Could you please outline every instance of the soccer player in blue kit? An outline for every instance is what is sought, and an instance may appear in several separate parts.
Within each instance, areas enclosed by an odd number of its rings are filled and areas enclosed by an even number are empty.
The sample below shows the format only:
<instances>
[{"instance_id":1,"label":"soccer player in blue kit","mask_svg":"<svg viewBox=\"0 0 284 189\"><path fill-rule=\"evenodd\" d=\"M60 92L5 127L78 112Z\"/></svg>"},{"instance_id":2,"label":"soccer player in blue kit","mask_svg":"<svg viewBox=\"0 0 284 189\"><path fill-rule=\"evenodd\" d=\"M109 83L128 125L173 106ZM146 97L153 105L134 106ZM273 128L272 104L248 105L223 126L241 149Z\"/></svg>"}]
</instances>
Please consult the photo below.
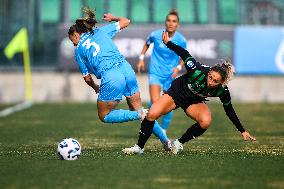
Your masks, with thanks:
<instances>
[{"instance_id":1,"label":"soccer player in blue kit","mask_svg":"<svg viewBox=\"0 0 284 189\"><path fill-rule=\"evenodd\" d=\"M86 15L85 18L77 19L75 24L70 27L68 33L69 38L76 47L75 52L75 57L81 72L86 83L94 89L96 93L99 93L97 101L98 116L101 121L105 123L117 123L135 120L143 120L147 113L147 110L142 107L141 99L137 81L135 75L135 73L131 66L120 53L111 38L121 30L129 25L130 20L126 18L116 17L109 13L104 15L103 20L110 22L115 21L117 22L98 28L94 28L95 24L97 23L94 12L88 8L83 9ZM117 110L115 108L122 99L122 96L125 96L130 110L121 109ZM101 82L100 86L93 81L91 74L94 74ZM162 129L157 124L155 129L158 131ZM156 135L161 137L161 134Z\"/></svg>"},{"instance_id":2,"label":"soccer player in blue kit","mask_svg":"<svg viewBox=\"0 0 284 189\"><path fill-rule=\"evenodd\" d=\"M151 100L150 105L155 103L160 97L161 91L165 92L169 89L172 82L176 77L182 68L183 63L179 56L171 50L167 48L165 44L162 41L162 32L167 31L171 39L174 43L179 45L184 48L186 48L186 41L182 34L176 31L179 25L179 19L178 12L174 9L167 14L165 22L165 29L161 29L154 31L148 36L143 48L137 64L137 69L138 73L145 68L144 59L145 54L151 44L153 44L153 50L150 61L149 66L149 72L148 76L149 84L150 98ZM162 117L161 127L163 128L162 132L166 132L170 124L173 115L173 111L171 111ZM163 136L162 141L166 150L170 149L171 142L167 136L160 134ZM154 132L159 134L159 132L161 130Z\"/></svg>"}]
</instances>

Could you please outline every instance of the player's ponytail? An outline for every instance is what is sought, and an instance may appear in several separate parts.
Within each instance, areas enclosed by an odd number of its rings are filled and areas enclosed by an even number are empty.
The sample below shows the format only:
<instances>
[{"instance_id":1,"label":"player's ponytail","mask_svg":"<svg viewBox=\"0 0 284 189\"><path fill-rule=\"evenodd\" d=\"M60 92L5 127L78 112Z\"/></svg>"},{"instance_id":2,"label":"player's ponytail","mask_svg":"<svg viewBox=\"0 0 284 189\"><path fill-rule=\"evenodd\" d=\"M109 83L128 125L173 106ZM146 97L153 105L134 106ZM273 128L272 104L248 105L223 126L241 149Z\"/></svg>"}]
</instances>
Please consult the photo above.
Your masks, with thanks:
<instances>
[{"instance_id":1,"label":"player's ponytail","mask_svg":"<svg viewBox=\"0 0 284 189\"><path fill-rule=\"evenodd\" d=\"M232 80L233 77L235 72L235 68L234 67L229 59L224 59L226 60L221 60L223 61L222 65L226 68L227 72L227 75L225 83L227 84L228 82Z\"/></svg>"},{"instance_id":2,"label":"player's ponytail","mask_svg":"<svg viewBox=\"0 0 284 189\"><path fill-rule=\"evenodd\" d=\"M82 33L89 32L93 34L93 26L94 28L97 22L95 15L95 11L94 11L87 7L83 7L82 10L84 14L84 17L76 20L74 25L72 25L69 29L68 34L71 35L76 31L77 32L81 34Z\"/></svg>"},{"instance_id":3,"label":"player's ponytail","mask_svg":"<svg viewBox=\"0 0 284 189\"><path fill-rule=\"evenodd\" d=\"M225 85L227 85L230 80L232 80L233 77L235 72L234 66L232 65L230 60L228 59L221 59L221 63L219 63L215 65L212 68L211 66L211 70L218 72L221 76L222 80L222 84Z\"/></svg>"},{"instance_id":4,"label":"player's ponytail","mask_svg":"<svg viewBox=\"0 0 284 189\"><path fill-rule=\"evenodd\" d=\"M84 16L81 20L83 20L83 22L86 28L89 32L93 33L93 26L94 28L97 22L95 14L95 10L93 10L88 7L83 7L82 10L85 15Z\"/></svg>"}]
</instances>

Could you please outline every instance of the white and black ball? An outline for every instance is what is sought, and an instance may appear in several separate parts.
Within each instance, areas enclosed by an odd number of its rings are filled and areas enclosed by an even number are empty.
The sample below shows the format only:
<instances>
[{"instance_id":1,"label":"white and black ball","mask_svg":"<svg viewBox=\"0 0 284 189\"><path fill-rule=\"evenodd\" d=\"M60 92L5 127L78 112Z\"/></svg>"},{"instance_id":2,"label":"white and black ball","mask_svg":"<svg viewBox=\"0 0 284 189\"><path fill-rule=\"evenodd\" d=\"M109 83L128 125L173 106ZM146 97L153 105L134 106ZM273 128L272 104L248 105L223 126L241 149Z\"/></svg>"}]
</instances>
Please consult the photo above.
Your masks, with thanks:
<instances>
[{"instance_id":1,"label":"white and black ball","mask_svg":"<svg viewBox=\"0 0 284 189\"><path fill-rule=\"evenodd\" d=\"M57 151L59 158L63 160L77 160L79 157L81 153L81 146L77 140L72 138L69 138L65 139L58 144Z\"/></svg>"}]
</instances>

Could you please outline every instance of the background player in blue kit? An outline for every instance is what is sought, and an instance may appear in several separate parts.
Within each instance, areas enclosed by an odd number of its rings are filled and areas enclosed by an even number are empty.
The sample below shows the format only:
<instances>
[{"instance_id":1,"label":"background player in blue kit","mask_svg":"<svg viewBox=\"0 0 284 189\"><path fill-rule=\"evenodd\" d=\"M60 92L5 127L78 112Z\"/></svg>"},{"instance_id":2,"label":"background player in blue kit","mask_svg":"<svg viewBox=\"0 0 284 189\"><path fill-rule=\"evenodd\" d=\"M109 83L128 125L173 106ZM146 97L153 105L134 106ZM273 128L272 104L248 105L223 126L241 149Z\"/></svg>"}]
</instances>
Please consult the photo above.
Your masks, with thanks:
<instances>
[{"instance_id":1,"label":"background player in blue kit","mask_svg":"<svg viewBox=\"0 0 284 189\"><path fill-rule=\"evenodd\" d=\"M162 40L162 32L165 30L168 32L171 39L174 43L179 45L184 48L186 48L186 41L182 34L176 31L179 25L179 19L178 12L173 9L167 14L165 22L165 29L158 30L154 31L148 36L145 44L142 50L137 66L138 73L145 68L144 59L145 54L151 44L155 45L154 46L149 65L149 76L148 74L150 97L151 101L150 104L155 103L160 97L161 91L165 92L170 88L171 83L176 77L181 69L183 64L181 60L178 55L169 49L164 44ZM162 117L162 121L161 126L164 130L163 129L164 133L168 128L170 124L173 113L173 110ZM162 141L167 147L166 143L169 143L170 146L170 141L166 136Z\"/></svg>"},{"instance_id":2,"label":"background player in blue kit","mask_svg":"<svg viewBox=\"0 0 284 189\"><path fill-rule=\"evenodd\" d=\"M69 30L68 33L69 38L73 43L76 46L75 55L80 70L86 83L94 89L96 93L100 93L97 100L98 115L101 121L107 123L114 123L130 121L139 119L142 121L146 115L147 111L142 107L139 89L134 70L121 54L113 42L111 38L122 29L128 26L130 22L127 18L116 17L111 14L105 14L103 20L110 22L113 21L118 21L112 24L109 24L100 28L93 28L97 22L94 14L90 9L85 8L86 17L76 20L76 24L72 25ZM125 96L130 110L115 110L116 105L122 100L122 96ZM94 74L101 82L100 86L93 81L91 74ZM162 129L156 127L157 131Z\"/></svg>"}]
</instances>

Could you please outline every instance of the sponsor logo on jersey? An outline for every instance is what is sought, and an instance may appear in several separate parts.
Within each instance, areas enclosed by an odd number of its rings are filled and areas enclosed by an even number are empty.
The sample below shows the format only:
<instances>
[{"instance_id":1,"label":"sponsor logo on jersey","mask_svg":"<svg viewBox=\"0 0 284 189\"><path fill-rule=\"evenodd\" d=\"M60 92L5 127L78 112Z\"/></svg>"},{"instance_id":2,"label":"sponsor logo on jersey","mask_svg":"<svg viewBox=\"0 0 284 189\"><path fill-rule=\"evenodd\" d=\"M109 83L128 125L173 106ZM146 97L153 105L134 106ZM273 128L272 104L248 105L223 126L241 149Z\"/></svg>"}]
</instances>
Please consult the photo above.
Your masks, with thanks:
<instances>
[{"instance_id":1,"label":"sponsor logo on jersey","mask_svg":"<svg viewBox=\"0 0 284 189\"><path fill-rule=\"evenodd\" d=\"M208 97L209 96L205 96L195 91L192 85L192 83L191 85L189 82L188 87L192 92L193 93L198 96L204 98Z\"/></svg>"}]
</instances>

